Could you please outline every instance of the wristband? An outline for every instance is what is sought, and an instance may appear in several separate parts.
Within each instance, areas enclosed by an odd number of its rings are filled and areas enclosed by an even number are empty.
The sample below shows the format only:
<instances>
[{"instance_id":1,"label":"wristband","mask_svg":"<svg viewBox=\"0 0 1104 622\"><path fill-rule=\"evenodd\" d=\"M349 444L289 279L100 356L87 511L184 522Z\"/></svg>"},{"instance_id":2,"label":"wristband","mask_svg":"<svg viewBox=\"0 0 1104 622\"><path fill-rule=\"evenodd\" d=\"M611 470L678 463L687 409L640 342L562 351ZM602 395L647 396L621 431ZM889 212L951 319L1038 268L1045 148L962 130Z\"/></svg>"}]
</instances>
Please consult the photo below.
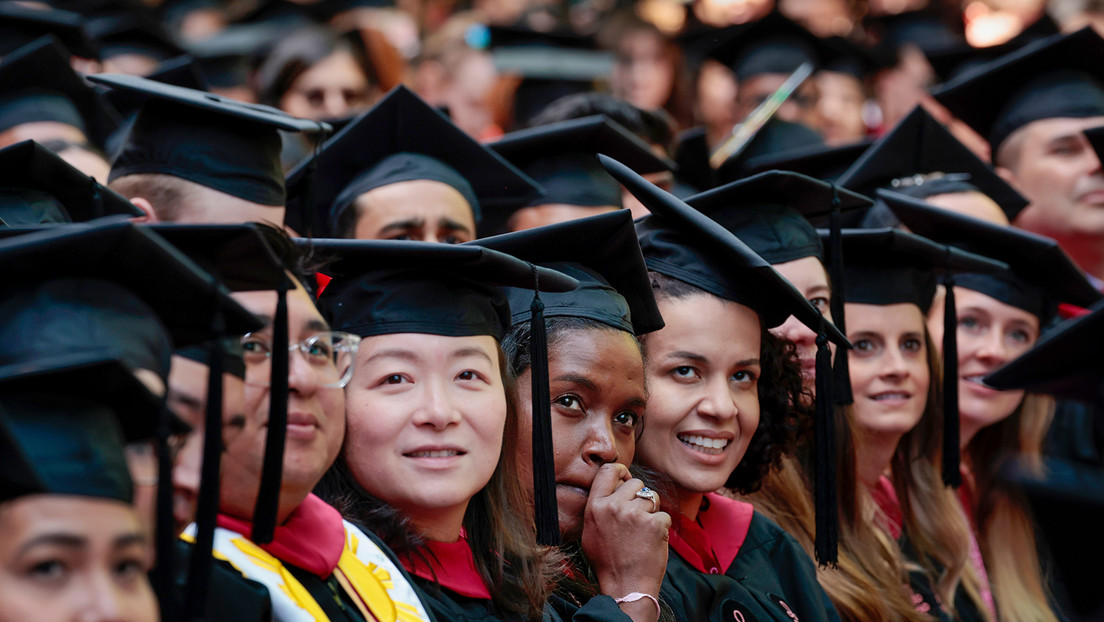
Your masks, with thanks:
<instances>
[{"instance_id":1,"label":"wristband","mask_svg":"<svg viewBox=\"0 0 1104 622\"><path fill-rule=\"evenodd\" d=\"M620 598L614 599L616 604L635 602L644 599L649 599L655 604L657 611L657 620L662 611L658 599L654 596L646 593L636 592L632 592Z\"/></svg>"}]
</instances>

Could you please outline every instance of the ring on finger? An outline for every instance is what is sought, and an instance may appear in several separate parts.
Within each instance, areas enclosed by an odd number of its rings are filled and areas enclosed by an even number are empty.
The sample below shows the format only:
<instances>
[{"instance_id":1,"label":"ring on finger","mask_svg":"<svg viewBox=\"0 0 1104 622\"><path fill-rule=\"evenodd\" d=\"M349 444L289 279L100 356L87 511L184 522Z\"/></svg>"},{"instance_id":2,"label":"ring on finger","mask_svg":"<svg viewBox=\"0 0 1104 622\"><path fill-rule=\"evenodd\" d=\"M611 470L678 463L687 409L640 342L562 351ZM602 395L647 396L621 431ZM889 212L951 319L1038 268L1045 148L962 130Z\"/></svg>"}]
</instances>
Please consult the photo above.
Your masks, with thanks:
<instances>
[{"instance_id":1,"label":"ring on finger","mask_svg":"<svg viewBox=\"0 0 1104 622\"><path fill-rule=\"evenodd\" d=\"M634 496L651 501L652 505L651 513L657 511L659 507L659 496L655 491L647 487L643 487L640 491L636 492Z\"/></svg>"}]
</instances>

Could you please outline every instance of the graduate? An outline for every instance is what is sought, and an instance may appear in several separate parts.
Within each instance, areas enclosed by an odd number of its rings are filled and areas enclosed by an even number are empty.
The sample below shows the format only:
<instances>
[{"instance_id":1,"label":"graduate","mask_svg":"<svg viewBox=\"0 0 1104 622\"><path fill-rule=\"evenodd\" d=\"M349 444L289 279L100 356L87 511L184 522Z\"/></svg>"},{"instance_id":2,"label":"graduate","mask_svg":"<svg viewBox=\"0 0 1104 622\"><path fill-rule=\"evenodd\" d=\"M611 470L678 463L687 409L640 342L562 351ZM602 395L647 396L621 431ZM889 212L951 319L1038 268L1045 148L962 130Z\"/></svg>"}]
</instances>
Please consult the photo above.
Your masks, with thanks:
<instances>
[{"instance_id":1,"label":"graduate","mask_svg":"<svg viewBox=\"0 0 1104 622\"><path fill-rule=\"evenodd\" d=\"M780 467L764 476L761 489L746 498L762 513L779 523L819 563L816 576L843 619L923 619L914 609L904 582L903 560L895 544L862 520L862 508L872 508L872 499L854 479L854 442L849 423L832 395L818 396L818 377L834 373L829 365L817 369L818 333L792 316L770 332L792 343L801 366L803 389L800 403L791 409L791 416L802 419L796 445L781 458ZM776 171L763 173L687 198L687 203L721 224L767 261L831 322L833 293L826 265L824 246L809 219L826 215L836 198L840 212L847 213L870 206L870 199L802 175ZM838 532L838 546L830 540L828 534ZM832 426L827 436L823 426Z\"/></svg>"},{"instance_id":2,"label":"graduate","mask_svg":"<svg viewBox=\"0 0 1104 622\"><path fill-rule=\"evenodd\" d=\"M119 360L92 356L72 357L59 352L53 360L41 359L33 365L0 367L0 527L5 533L0 549L0 619L58 621L84 618L142 622L158 622L158 601L147 576L153 544L131 505L133 488L124 453L124 443L152 437L162 404Z\"/></svg>"},{"instance_id":3,"label":"graduate","mask_svg":"<svg viewBox=\"0 0 1104 622\"><path fill-rule=\"evenodd\" d=\"M813 561L794 539L750 505L713 493L724 485L747 494L755 490L768 469L776 463L791 438L790 407L801 402L801 372L782 341L767 331L793 314L827 338L846 345L846 340L801 294L762 259L724 228L607 157L602 164L653 212L636 224L642 250L665 327L644 337L649 400L645 415L648 423L638 443L637 460L671 479L678 505L662 595L680 619L836 620L839 616L817 581Z\"/></svg>"},{"instance_id":4,"label":"graduate","mask_svg":"<svg viewBox=\"0 0 1104 622\"><path fill-rule=\"evenodd\" d=\"M944 443L944 416L939 399L939 360L928 333L926 319L936 288L935 271L995 271L1005 265L900 231L883 229L875 230L844 230L842 237L846 279L845 326L854 349L847 353L853 403L846 411L854 431L857 481L871 491L878 511L863 516L898 541L910 566L909 580L919 611L944 619L993 619L992 603L983 593L982 580L968 563L969 528L952 489L945 487L939 468L945 456L957 454L957 442L949 449Z\"/></svg>"},{"instance_id":5,"label":"graduate","mask_svg":"<svg viewBox=\"0 0 1104 622\"><path fill-rule=\"evenodd\" d=\"M629 212L624 210L479 240L477 244L558 270L581 281L580 287L564 294L541 294L549 354L546 372L535 364L530 290L507 288L512 312L512 328L502 341L510 369L516 377L516 403L520 413L518 446L523 473L539 452L533 451L533 399L550 400L559 534L571 565L558 582L552 604L565 620L582 611L591 618L619 618L617 608L635 620L656 620L660 613L658 597L667 561L669 515L661 511L657 493L630 473L637 438L645 427L644 414L647 397L640 337L662 327ZM549 384L546 399L533 387L542 382Z\"/></svg>"},{"instance_id":6,"label":"graduate","mask_svg":"<svg viewBox=\"0 0 1104 622\"><path fill-rule=\"evenodd\" d=\"M225 446L220 477L220 505L213 545L217 557L227 559L242 575L268 587L275 621L324 619L336 620L399 619L412 621L432 619L386 548L342 518L338 512L310 492L341 449L345 426L343 386L349 381L359 338L331 330L319 313L307 288L305 256L289 239L269 236L266 241L285 266L293 286L282 301L276 291L246 291L233 294L239 303L266 322L264 327L240 337L246 371L244 417L231 416L225 423ZM282 459L274 463L282 473L276 484L274 531L263 538L259 526L268 508L259 503L274 454L265 450L269 434L273 434L271 402L286 400L286 422ZM279 354L286 351L286 384L273 377L273 369L280 370ZM287 321L287 332L282 335L275 324ZM195 530L189 527L184 539L195 538Z\"/></svg>"},{"instance_id":7,"label":"graduate","mask_svg":"<svg viewBox=\"0 0 1104 622\"><path fill-rule=\"evenodd\" d=\"M510 305L497 285L567 291L578 285L574 279L485 248L413 242L330 241L320 247L339 256L320 301L334 327L362 338L345 396L349 428L341 454L319 491L352 521L377 534L398 554L438 620L533 620L541 617L559 556L535 543L531 510L518 477L517 418L507 383L511 380L499 344L510 326Z\"/></svg>"},{"instance_id":8,"label":"graduate","mask_svg":"<svg viewBox=\"0 0 1104 622\"><path fill-rule=\"evenodd\" d=\"M956 276L954 285L957 317L958 385L963 484L959 496L975 534L970 557L979 575L988 577L1000 620L1055 620L1038 558L1030 513L1017 492L999 475L1009 460L1033 461L1040 467L1043 441L1052 415L1053 403L1045 396L1019 391L996 391L980 383L982 378L1031 348L1054 319L1060 302L1087 307L1103 298L1053 240L1007 227L1001 227L940 209L908 197L885 191L881 196L909 228L930 238L1009 263L1013 271L1007 275L965 274ZM929 314L929 328L937 345L942 342L944 295L938 295Z\"/></svg>"},{"instance_id":9,"label":"graduate","mask_svg":"<svg viewBox=\"0 0 1104 622\"><path fill-rule=\"evenodd\" d=\"M370 110L361 114L288 174L289 206L288 225L299 232L321 238L393 239L448 243L459 243L475 239L477 223L494 211L520 208L541 194L540 186L492 150L475 141L404 86L399 85Z\"/></svg>"}]
</instances>

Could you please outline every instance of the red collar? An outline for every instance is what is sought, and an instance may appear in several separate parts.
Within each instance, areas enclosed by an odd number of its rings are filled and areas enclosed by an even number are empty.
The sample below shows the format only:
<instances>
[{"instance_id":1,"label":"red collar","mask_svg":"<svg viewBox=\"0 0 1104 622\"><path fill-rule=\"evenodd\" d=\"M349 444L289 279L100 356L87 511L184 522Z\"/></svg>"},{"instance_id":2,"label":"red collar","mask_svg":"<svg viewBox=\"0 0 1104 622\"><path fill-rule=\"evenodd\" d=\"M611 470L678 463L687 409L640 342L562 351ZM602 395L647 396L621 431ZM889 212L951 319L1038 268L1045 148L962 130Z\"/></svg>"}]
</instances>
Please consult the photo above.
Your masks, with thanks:
<instances>
[{"instance_id":1,"label":"red collar","mask_svg":"<svg viewBox=\"0 0 1104 622\"><path fill-rule=\"evenodd\" d=\"M883 529L894 539L900 539L903 528L903 516L898 498L892 481L884 475L879 477L877 484L870 489L871 495L881 511L881 516L878 521Z\"/></svg>"},{"instance_id":2,"label":"red collar","mask_svg":"<svg viewBox=\"0 0 1104 622\"><path fill-rule=\"evenodd\" d=\"M286 522L275 529L273 542L258 546L281 561L306 570L323 579L329 577L337 566L345 545L345 532L341 514L314 494L310 494L299 507L294 510ZM252 530L252 522L219 513L217 521L219 526L249 537Z\"/></svg>"},{"instance_id":3,"label":"red collar","mask_svg":"<svg viewBox=\"0 0 1104 622\"><path fill-rule=\"evenodd\" d=\"M424 547L424 555L403 556L402 562L407 571L426 580L433 581L446 588L466 597L490 600L491 596L476 567L473 554L463 532L457 542L427 542Z\"/></svg>"},{"instance_id":4,"label":"red collar","mask_svg":"<svg viewBox=\"0 0 1104 622\"><path fill-rule=\"evenodd\" d=\"M735 500L710 492L706 497L709 507L699 512L697 522L683 515L678 516L677 528L670 533L670 546L684 559L702 573L721 574L731 566L747 536L754 513L754 508L751 504Z\"/></svg>"}]
</instances>

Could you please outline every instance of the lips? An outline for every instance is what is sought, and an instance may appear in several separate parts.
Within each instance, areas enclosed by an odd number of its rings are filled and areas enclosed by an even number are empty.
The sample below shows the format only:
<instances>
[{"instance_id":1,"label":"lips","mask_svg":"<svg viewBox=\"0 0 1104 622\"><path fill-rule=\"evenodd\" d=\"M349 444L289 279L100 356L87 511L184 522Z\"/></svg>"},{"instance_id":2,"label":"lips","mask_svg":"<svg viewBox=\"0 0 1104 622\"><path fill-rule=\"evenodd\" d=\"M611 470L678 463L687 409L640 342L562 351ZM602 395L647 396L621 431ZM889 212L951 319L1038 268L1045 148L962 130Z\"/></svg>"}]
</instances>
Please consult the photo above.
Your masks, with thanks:
<instances>
[{"instance_id":1,"label":"lips","mask_svg":"<svg viewBox=\"0 0 1104 622\"><path fill-rule=\"evenodd\" d=\"M696 451L710 455L720 455L731 442L731 438L718 438L708 437L697 434L689 434L686 433L677 435L678 440L687 446Z\"/></svg>"},{"instance_id":2,"label":"lips","mask_svg":"<svg viewBox=\"0 0 1104 622\"><path fill-rule=\"evenodd\" d=\"M589 484L585 485L576 482L562 481L557 481L557 486L558 488L583 497L588 497L590 491Z\"/></svg>"},{"instance_id":3,"label":"lips","mask_svg":"<svg viewBox=\"0 0 1104 622\"><path fill-rule=\"evenodd\" d=\"M420 459L447 459L465 455L467 452L458 447L450 446L424 446L402 453L406 457Z\"/></svg>"},{"instance_id":4,"label":"lips","mask_svg":"<svg viewBox=\"0 0 1104 622\"><path fill-rule=\"evenodd\" d=\"M911 398L911 394L903 391L886 391L871 396L871 399L875 401L903 401Z\"/></svg>"}]
</instances>

